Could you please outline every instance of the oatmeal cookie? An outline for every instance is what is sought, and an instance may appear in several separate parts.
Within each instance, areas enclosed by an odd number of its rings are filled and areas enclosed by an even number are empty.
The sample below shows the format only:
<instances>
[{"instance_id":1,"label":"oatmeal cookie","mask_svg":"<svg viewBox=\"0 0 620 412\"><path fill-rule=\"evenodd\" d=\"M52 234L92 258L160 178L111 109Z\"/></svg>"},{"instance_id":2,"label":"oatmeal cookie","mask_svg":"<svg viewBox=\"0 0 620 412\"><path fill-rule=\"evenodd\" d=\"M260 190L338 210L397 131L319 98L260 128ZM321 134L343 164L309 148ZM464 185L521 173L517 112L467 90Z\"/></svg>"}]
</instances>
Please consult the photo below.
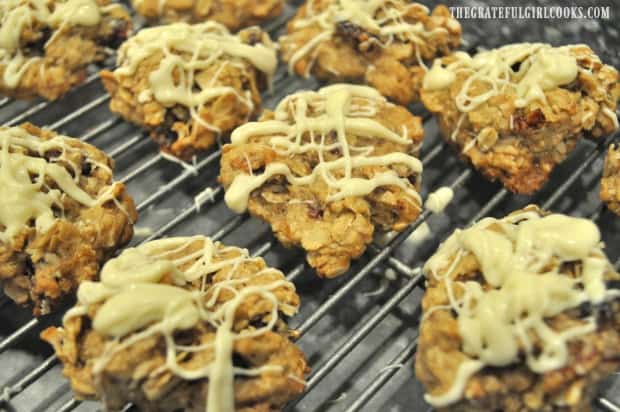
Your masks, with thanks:
<instances>
[{"instance_id":1,"label":"oatmeal cookie","mask_svg":"<svg viewBox=\"0 0 620 412\"><path fill-rule=\"evenodd\" d=\"M303 353L290 341L293 335L284 318L296 314L300 300L292 283L288 282L280 271L267 267L263 259L250 257L247 250L226 246L202 236L161 239L125 251L118 257L107 262L101 271L100 282L83 282L78 291L78 304L65 315L62 328L48 328L41 337L53 345L77 398L102 400L106 410L120 410L129 402L140 410L153 412L254 411L276 411L305 390L304 376L308 369Z\"/></svg>"},{"instance_id":2,"label":"oatmeal cookie","mask_svg":"<svg viewBox=\"0 0 620 412\"><path fill-rule=\"evenodd\" d=\"M422 302L423 311L415 367L417 376L426 389L425 399L439 411L568 412L589 411L599 382L620 369L620 277L603 252L599 229L591 220L557 214L549 214L532 205L500 219L486 218L465 230L458 230L446 240L426 263L427 290Z\"/></svg>"},{"instance_id":3,"label":"oatmeal cookie","mask_svg":"<svg viewBox=\"0 0 620 412\"><path fill-rule=\"evenodd\" d=\"M400 104L407 104L419 100L419 91L425 71L424 62L449 53L460 45L461 28L459 23L452 17L448 8L442 5L436 7L431 13L424 5L403 0L382 0L378 1L352 0L308 0L288 24L287 28L288 34L279 39L283 59L289 64L290 71L306 77L310 74L321 80L333 82L350 82L367 84L375 88L383 95Z\"/></svg>"},{"instance_id":4,"label":"oatmeal cookie","mask_svg":"<svg viewBox=\"0 0 620 412\"><path fill-rule=\"evenodd\" d=\"M131 239L137 214L132 199L128 196L122 183L113 182L113 162L103 153L92 146L74 139L41 129L25 123L22 127L0 128L1 153L0 158L0 282L6 295L21 305L31 306L35 315L47 314L56 306L74 293L81 282L96 279L100 264Z\"/></svg>"},{"instance_id":5,"label":"oatmeal cookie","mask_svg":"<svg viewBox=\"0 0 620 412\"><path fill-rule=\"evenodd\" d=\"M595 138L608 134L619 128L615 112L620 94L619 76L617 70L602 63L589 47L583 45L555 47L545 44L519 43L480 53L472 57L461 51L436 61L424 78L421 98L427 109L437 115L439 124L445 139L460 152L463 157L490 180L499 180L510 191L522 194L532 194L543 186L554 167L564 160L583 136Z\"/></svg>"},{"instance_id":6,"label":"oatmeal cookie","mask_svg":"<svg viewBox=\"0 0 620 412\"><path fill-rule=\"evenodd\" d=\"M422 164L416 157L423 138L421 118L412 115L403 107L388 103L376 90L366 86L338 84L315 91L302 91L288 96L281 101L274 111L265 111L259 121L246 124L236 129L231 136L231 144L225 145L222 152L220 180L226 190L225 199L229 207L239 213L247 211L270 223L278 239L286 246L299 245L308 252L307 260L321 276L333 277L346 271L352 259L360 256L372 238L375 227L384 230L402 230L418 217L421 207L418 193Z\"/></svg>"},{"instance_id":7,"label":"oatmeal cookie","mask_svg":"<svg viewBox=\"0 0 620 412\"><path fill-rule=\"evenodd\" d=\"M0 94L22 99L26 99L40 96L49 100L55 100L85 79L87 66L92 63L104 60L110 54L109 49L118 47L127 37L131 29L131 20L126 10L122 5L106 0L1 0L0 5Z\"/></svg>"},{"instance_id":8,"label":"oatmeal cookie","mask_svg":"<svg viewBox=\"0 0 620 412\"><path fill-rule=\"evenodd\" d=\"M610 145L605 161L603 175L601 182L601 187L600 196L602 201L606 203L607 207L616 214L620 215L620 148L616 145Z\"/></svg>"},{"instance_id":9,"label":"oatmeal cookie","mask_svg":"<svg viewBox=\"0 0 620 412\"><path fill-rule=\"evenodd\" d=\"M105 70L101 72L102 80L111 97L110 108L127 120L145 128L164 151L186 160L213 145L219 135L228 133L235 127L245 122L259 111L261 102L260 93L269 83L277 65L277 58L274 46L266 33L255 27L243 30L236 35L230 34L226 28L218 23L193 24L179 23L144 29L121 46L118 55L118 68L112 72Z\"/></svg>"},{"instance_id":10,"label":"oatmeal cookie","mask_svg":"<svg viewBox=\"0 0 620 412\"><path fill-rule=\"evenodd\" d=\"M131 3L137 12L152 22L167 23L178 22L199 23L207 21L213 21L223 24L230 30L236 30L265 22L280 15L284 8L284 0L152 0L132 0Z\"/></svg>"}]
</instances>

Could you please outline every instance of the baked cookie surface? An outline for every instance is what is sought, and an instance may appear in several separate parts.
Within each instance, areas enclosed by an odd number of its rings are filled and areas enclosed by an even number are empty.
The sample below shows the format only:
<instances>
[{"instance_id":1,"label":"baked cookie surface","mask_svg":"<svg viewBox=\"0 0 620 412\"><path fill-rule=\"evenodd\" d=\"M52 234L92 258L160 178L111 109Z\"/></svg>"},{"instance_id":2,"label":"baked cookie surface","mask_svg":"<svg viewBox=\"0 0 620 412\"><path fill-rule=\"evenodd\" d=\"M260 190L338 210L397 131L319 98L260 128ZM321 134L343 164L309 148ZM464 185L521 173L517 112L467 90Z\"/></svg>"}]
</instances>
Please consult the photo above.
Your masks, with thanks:
<instances>
[{"instance_id":1,"label":"baked cookie surface","mask_svg":"<svg viewBox=\"0 0 620 412\"><path fill-rule=\"evenodd\" d=\"M133 234L133 222L138 218L133 201L127 194L124 185L113 181L112 160L91 145L25 123L22 127L0 128L0 254L0 281L6 294L18 304L31 306L35 315L47 314L63 301L72 296L81 282L96 279L101 263L130 240Z\"/></svg>"},{"instance_id":2,"label":"baked cookie surface","mask_svg":"<svg viewBox=\"0 0 620 412\"><path fill-rule=\"evenodd\" d=\"M382 95L400 104L408 104L419 99L419 91L425 71L423 62L449 53L460 45L461 27L445 6L438 6L431 13L424 5L403 0L364 1L360 0L309 0L299 10L294 18L288 23L287 34L279 39L283 61L288 63L290 71L306 77L311 74L322 81L364 83L377 89Z\"/></svg>"},{"instance_id":3,"label":"baked cookie surface","mask_svg":"<svg viewBox=\"0 0 620 412\"><path fill-rule=\"evenodd\" d=\"M567 157L583 136L595 138L610 134L619 127L615 112L620 94L619 76L616 69L602 63L589 47L582 45L555 47L539 43L519 43L472 55L461 52L436 60L424 79L421 97L426 108L436 115L444 138L459 151L462 156L490 180L498 180L511 192L530 195L540 189L548 179L552 170Z\"/></svg>"},{"instance_id":4,"label":"baked cookie surface","mask_svg":"<svg viewBox=\"0 0 620 412\"><path fill-rule=\"evenodd\" d=\"M109 50L118 47L127 37L131 29L131 20L126 10L122 5L106 0L2 0L0 4L0 94L25 99L40 96L49 100L55 100L85 79L87 66L92 63L102 61L110 54Z\"/></svg>"},{"instance_id":5,"label":"baked cookie surface","mask_svg":"<svg viewBox=\"0 0 620 412\"><path fill-rule=\"evenodd\" d=\"M532 205L500 219L485 218L469 228L455 231L426 263L427 290L422 302L423 312L415 364L416 375L427 391L425 399L439 411L503 411L507 412L548 411L569 412L588 411L597 392L596 383L620 369L620 303L618 291L620 277L601 249L600 231L592 221L559 214L549 214Z\"/></svg>"},{"instance_id":6,"label":"baked cookie surface","mask_svg":"<svg viewBox=\"0 0 620 412\"><path fill-rule=\"evenodd\" d=\"M352 259L361 255L372 238L375 228L383 230L402 230L417 218L422 207L418 193L422 164L416 157L423 138L422 119L411 114L403 107L389 103L374 89L364 86L338 84L315 91L301 91L285 97L273 111L265 111L260 120L239 127L232 133L231 144L225 145L222 152L220 180L226 191L225 199L229 207L240 214L246 210L269 223L278 239L286 246L300 246L308 252L307 260L321 276L333 277L347 270Z\"/></svg>"},{"instance_id":7,"label":"baked cookie surface","mask_svg":"<svg viewBox=\"0 0 620 412\"><path fill-rule=\"evenodd\" d=\"M235 35L218 23L211 22L193 25L179 23L144 29L124 43L119 49L117 67L113 72L105 70L101 72L102 81L111 96L110 108L127 120L144 128L165 152L186 160L212 146L220 135L225 135L235 127L245 122L259 111L261 102L260 92L266 88L277 65L276 51L268 35L256 27L243 30Z\"/></svg>"},{"instance_id":8,"label":"baked cookie surface","mask_svg":"<svg viewBox=\"0 0 620 412\"><path fill-rule=\"evenodd\" d=\"M600 195L602 201L606 204L609 209L618 215L620 215L620 148L616 145L610 145L605 159Z\"/></svg>"},{"instance_id":9,"label":"baked cookie surface","mask_svg":"<svg viewBox=\"0 0 620 412\"><path fill-rule=\"evenodd\" d=\"M132 5L139 14L154 22L172 23L181 21L191 23L199 23L207 21L214 21L225 25L228 29L233 31L261 23L280 15L284 7L284 0L150 0L131 0Z\"/></svg>"},{"instance_id":10,"label":"baked cookie surface","mask_svg":"<svg viewBox=\"0 0 620 412\"><path fill-rule=\"evenodd\" d=\"M267 267L263 259L250 257L247 250L222 245L202 236L159 239L127 250L103 266L100 282L83 283L78 292L78 304L65 315L63 328L48 328L41 336L53 345L64 366L64 374L69 378L76 397L101 400L107 410L120 410L130 402L143 411L278 411L305 388L304 376L308 369L303 353L291 341L292 334L283 318L297 313L299 301L294 285L286 280L280 271Z\"/></svg>"}]
</instances>

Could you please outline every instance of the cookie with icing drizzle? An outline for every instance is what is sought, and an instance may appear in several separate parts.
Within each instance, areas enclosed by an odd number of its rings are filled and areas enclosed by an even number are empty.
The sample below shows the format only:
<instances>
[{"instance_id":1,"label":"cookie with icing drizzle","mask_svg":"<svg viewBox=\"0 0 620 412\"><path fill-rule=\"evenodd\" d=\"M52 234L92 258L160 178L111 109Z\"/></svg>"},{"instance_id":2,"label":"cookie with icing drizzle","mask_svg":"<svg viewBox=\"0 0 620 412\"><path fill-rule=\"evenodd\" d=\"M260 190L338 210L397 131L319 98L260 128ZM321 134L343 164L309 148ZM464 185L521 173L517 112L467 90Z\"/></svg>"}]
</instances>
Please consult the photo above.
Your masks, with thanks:
<instances>
[{"instance_id":1,"label":"cookie with icing drizzle","mask_svg":"<svg viewBox=\"0 0 620 412\"><path fill-rule=\"evenodd\" d=\"M47 314L63 301L72 298L79 284L85 281L96 279L100 265L118 249L131 239L137 215L133 201L127 194L123 183L113 182L113 161L102 152L92 146L74 139L41 129L25 123L22 127L0 128L0 282L6 295L19 304L32 307L35 315Z\"/></svg>"},{"instance_id":2,"label":"cookie with icing drizzle","mask_svg":"<svg viewBox=\"0 0 620 412\"><path fill-rule=\"evenodd\" d=\"M121 410L128 402L145 411L277 411L305 389L304 376L308 369L303 353L291 340L294 335L284 320L297 312L300 301L294 287L279 270L267 267L262 258L252 258L247 250L226 246L203 236L158 239L126 250L103 267L99 281L83 283L78 291L78 304L66 313L62 328L48 328L41 336L53 345L64 366L64 374L70 379L75 395L81 399L100 399L107 410Z\"/></svg>"},{"instance_id":3,"label":"cookie with icing drizzle","mask_svg":"<svg viewBox=\"0 0 620 412\"><path fill-rule=\"evenodd\" d=\"M110 50L119 46L127 37L131 29L131 20L125 8L121 5L108 0L2 0L0 4L0 94L25 99L40 96L49 100L55 100L85 79L88 65L95 62L100 62L110 55Z\"/></svg>"},{"instance_id":4,"label":"cookie with icing drizzle","mask_svg":"<svg viewBox=\"0 0 620 412\"><path fill-rule=\"evenodd\" d=\"M269 85L277 64L277 58L274 46L266 33L255 27L243 30L237 34L231 34L223 25L213 22L198 24L176 23L142 30L123 44L119 49L116 69L112 72L105 70L101 72L102 80L111 97L110 108L126 119L146 129L164 151L185 160L213 145L219 136L226 136L235 127L245 122L259 112L261 101L260 92Z\"/></svg>"},{"instance_id":5,"label":"cookie with icing drizzle","mask_svg":"<svg viewBox=\"0 0 620 412\"><path fill-rule=\"evenodd\" d=\"M618 215L620 215L620 148L616 143L609 146L605 160L603 174L601 182L600 196L602 201L606 203L607 207L612 211Z\"/></svg>"},{"instance_id":6,"label":"cookie with icing drizzle","mask_svg":"<svg viewBox=\"0 0 620 412\"><path fill-rule=\"evenodd\" d=\"M285 97L273 111L265 111L259 121L245 124L231 134L231 143L223 147L219 179L226 189L225 200L230 208L239 213L246 211L270 223L276 236L286 246L300 246L308 252L307 260L321 276L333 277L347 270L352 259L362 255L376 228L383 230L402 230L420 214L421 202L418 194L422 165L416 157L423 138L421 119L412 115L403 107L389 103L373 87L337 84L314 91L301 91Z\"/></svg>"},{"instance_id":7,"label":"cookie with icing drizzle","mask_svg":"<svg viewBox=\"0 0 620 412\"><path fill-rule=\"evenodd\" d=\"M416 357L416 375L426 388L425 399L439 411L503 411L507 412L548 411L576 412L589 410L596 392L596 384L620 368L620 276L605 256L599 230L591 220L546 212L533 205L500 219L485 218L468 228L457 230L444 242L424 266L427 288L422 304L423 313Z\"/></svg>"},{"instance_id":8,"label":"cookie with icing drizzle","mask_svg":"<svg viewBox=\"0 0 620 412\"><path fill-rule=\"evenodd\" d=\"M596 138L607 135L618 129L618 122L615 112L620 95L619 73L613 67L603 64L588 46L578 45L555 47L540 43L519 43L481 52L473 56L461 52L436 60L424 78L421 99L428 110L436 114L444 139L457 149L463 157L490 180L498 180L510 191L522 194L530 194L539 190L548 179L552 170L567 157L582 137Z\"/></svg>"},{"instance_id":9,"label":"cookie with icing drizzle","mask_svg":"<svg viewBox=\"0 0 620 412\"><path fill-rule=\"evenodd\" d=\"M223 24L230 30L236 30L265 22L280 15L284 8L284 0L158 0L131 0L132 5L138 13L152 22L169 23L182 21L190 23L199 23L209 21L213 21Z\"/></svg>"},{"instance_id":10,"label":"cookie with icing drizzle","mask_svg":"<svg viewBox=\"0 0 620 412\"><path fill-rule=\"evenodd\" d=\"M437 6L431 13L424 5L404 0L308 0L287 25L287 34L279 39L283 60L288 63L290 71L306 77L312 74L318 79L333 82L349 82L366 84L375 88L383 95L400 104L407 104L419 100L419 91L426 68L425 63L436 57L448 54L460 45L461 28L446 6Z\"/></svg>"}]
</instances>

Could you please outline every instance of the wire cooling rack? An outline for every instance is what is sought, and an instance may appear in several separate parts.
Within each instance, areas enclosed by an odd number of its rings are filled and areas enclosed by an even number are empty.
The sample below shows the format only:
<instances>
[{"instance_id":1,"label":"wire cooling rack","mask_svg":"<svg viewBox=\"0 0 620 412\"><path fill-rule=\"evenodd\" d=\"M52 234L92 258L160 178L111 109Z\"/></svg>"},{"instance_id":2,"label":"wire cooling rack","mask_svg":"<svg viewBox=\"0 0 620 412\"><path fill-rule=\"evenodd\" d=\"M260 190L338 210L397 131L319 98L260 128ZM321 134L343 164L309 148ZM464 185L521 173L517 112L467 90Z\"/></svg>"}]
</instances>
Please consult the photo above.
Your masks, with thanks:
<instances>
[{"instance_id":1,"label":"wire cooling rack","mask_svg":"<svg viewBox=\"0 0 620 412\"><path fill-rule=\"evenodd\" d=\"M333 280L319 280L307 266L301 251L285 249L276 242L267 225L245 215L234 215L223 203L223 190L216 180L220 151L216 149L199 158L192 168L168 161L142 132L113 115L107 108L109 98L102 88L94 67L87 81L53 104L39 100L28 102L0 98L0 124L15 125L28 121L86 141L106 151L116 161L116 177L125 183L136 202L140 217L132 246L160 236L205 234L229 244L246 247L255 255L262 255L270 265L281 268L296 285L302 300L301 312L291 322L300 332L299 344L305 352L312 369L307 381L307 392L297 401L286 408L291 411L429 411L422 398L423 388L414 378L412 366L415 351L423 281L418 268L449 233L484 216L500 216L530 203L536 203L549 210L593 218L601 229L610 259L620 267L620 220L600 206L598 190L604 151L608 143L620 140L619 132L595 142L583 141L563 164L559 166L544 189L534 197L514 196L496 184L489 183L461 162L439 139L436 122L418 105L411 110L424 118L425 138L421 156L424 164L422 190L423 196L442 186L451 186L455 192L454 199L441 216L425 212L404 232L379 238L345 275ZM75 401L51 348L37 338L43 327L60 322L58 315L34 320L27 310L18 307L0 295L0 403L0 411L93 411L102 409L99 403ZM517 41L547 41L555 44L585 42L592 46L605 62L620 68L619 34L614 21L589 21L463 21L465 47L483 46L490 47ZM289 76L282 64L275 75L273 93L264 94L264 106L271 109L285 95L299 89L316 89L319 83ZM610 378L603 384L595 408L606 412L620 412L620 378ZM283 15L265 27L275 39L297 7L289 3ZM431 226L431 235L420 244L409 237L423 222ZM617 3L611 3L612 12L620 10Z\"/></svg>"}]
</instances>

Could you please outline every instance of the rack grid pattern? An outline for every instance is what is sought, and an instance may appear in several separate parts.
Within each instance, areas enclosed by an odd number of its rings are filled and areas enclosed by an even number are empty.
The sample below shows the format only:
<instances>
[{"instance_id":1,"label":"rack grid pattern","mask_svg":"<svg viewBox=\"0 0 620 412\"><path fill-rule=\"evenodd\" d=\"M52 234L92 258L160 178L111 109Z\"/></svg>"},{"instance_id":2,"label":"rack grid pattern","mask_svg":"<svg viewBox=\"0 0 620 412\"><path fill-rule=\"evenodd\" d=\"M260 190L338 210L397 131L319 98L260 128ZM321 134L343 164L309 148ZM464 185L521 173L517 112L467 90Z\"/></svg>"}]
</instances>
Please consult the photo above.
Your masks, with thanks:
<instances>
[{"instance_id":1,"label":"rack grid pattern","mask_svg":"<svg viewBox=\"0 0 620 412\"><path fill-rule=\"evenodd\" d=\"M428 411L421 397L422 389L413 376L412 363L416 348L417 321L423 284L420 268L424 260L451 231L489 215L499 216L529 203L537 203L546 209L590 217L601 226L610 257L620 266L620 223L596 201L603 154L608 143L620 140L620 133L592 142L582 142L568 160L555 171L551 182L533 198L514 196L499 186L487 182L460 161L440 140L434 120L418 105L411 109L424 118L425 140L422 150L424 195L441 186L450 186L457 194L443 216L431 215L427 210L403 232L377 238L363 257L353 264L348 274L331 281L318 279L307 266L300 251L287 251L278 244L266 225L244 215L234 215L222 204L223 190L216 180L220 152L217 148L201 157L190 167L167 161L141 131L119 119L106 108L109 98L100 85L98 73L94 70L86 81L57 102L23 102L0 98L0 124L14 125L29 121L87 141L105 150L116 162L116 177L127 185L140 213L139 230L131 244L138 244L161 236L202 233L230 244L246 247L254 254L264 256L269 263L282 269L297 286L302 299L301 313L291 321L299 333L299 343L306 353L312 369L304 396L286 408L291 411ZM0 389L0 411L99 411L100 404L75 400L60 372L60 365L51 350L36 337L45 326L59 323L59 316L34 320L27 312L0 295ZM274 78L273 93L265 93L264 106L271 108L283 96L295 90L319 87L316 82L289 76L282 64ZM600 411L620 412L620 379L611 379L604 387L596 406ZM294 6L287 6L285 14L267 27L274 39L294 12ZM422 244L413 242L410 236L423 222L430 225L433 233ZM469 44L485 44L468 37Z\"/></svg>"}]
</instances>

